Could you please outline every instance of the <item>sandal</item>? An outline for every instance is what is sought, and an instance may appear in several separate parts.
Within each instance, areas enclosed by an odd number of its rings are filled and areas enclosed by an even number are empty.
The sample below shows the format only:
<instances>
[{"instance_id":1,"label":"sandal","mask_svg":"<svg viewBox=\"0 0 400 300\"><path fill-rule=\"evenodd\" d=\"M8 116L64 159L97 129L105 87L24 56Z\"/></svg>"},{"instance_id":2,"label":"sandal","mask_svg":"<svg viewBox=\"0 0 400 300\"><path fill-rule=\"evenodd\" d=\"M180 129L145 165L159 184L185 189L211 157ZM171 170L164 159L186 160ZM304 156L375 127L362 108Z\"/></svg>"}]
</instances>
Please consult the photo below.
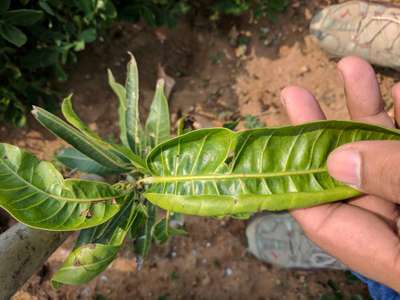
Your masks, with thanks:
<instances>
[{"instance_id":1,"label":"sandal","mask_svg":"<svg viewBox=\"0 0 400 300\"><path fill-rule=\"evenodd\" d=\"M349 1L344 3L330 6L327 7L315 15L311 21L310 32L315 38L320 47L333 57L340 57L355 55L363 58L371 63L379 66L388 67L400 70L400 6L359 1Z\"/></svg>"},{"instance_id":2,"label":"sandal","mask_svg":"<svg viewBox=\"0 0 400 300\"><path fill-rule=\"evenodd\" d=\"M287 213L280 214L272 213L268 213L257 217L250 223L246 230L249 252L261 260L282 268L315 269L326 269L347 270L346 266L331 256L327 254L307 238L298 223Z\"/></svg>"}]
</instances>

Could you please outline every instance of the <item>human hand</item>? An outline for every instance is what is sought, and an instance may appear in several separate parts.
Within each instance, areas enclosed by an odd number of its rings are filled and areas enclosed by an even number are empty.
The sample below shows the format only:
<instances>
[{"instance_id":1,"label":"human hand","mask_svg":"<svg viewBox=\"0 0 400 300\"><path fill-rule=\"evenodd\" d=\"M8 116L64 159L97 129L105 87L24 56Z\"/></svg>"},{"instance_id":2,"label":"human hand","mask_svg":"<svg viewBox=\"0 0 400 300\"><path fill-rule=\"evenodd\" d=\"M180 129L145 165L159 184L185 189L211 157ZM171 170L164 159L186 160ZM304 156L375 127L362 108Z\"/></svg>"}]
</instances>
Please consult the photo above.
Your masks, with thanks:
<instances>
[{"instance_id":1,"label":"human hand","mask_svg":"<svg viewBox=\"0 0 400 300\"><path fill-rule=\"evenodd\" d=\"M326 251L339 259L351 269L369 278L384 284L400 292L400 240L396 224L400 215L398 207L400 203L400 141L368 141L348 144L337 149L329 156L327 164L330 175L336 179L363 191L366 195L343 202L338 202L305 209L293 210L292 214L303 228L308 237ZM341 60L338 64L338 68L343 78L347 100L347 106L352 120L370 123L388 127L394 127L394 122L384 110L384 104L381 98L378 84L372 67L362 59L355 57L348 57ZM326 118L314 97L307 90L297 87L286 87L281 94L282 101L293 124L297 124ZM392 93L395 105L395 123L400 125L400 83L393 87Z\"/></svg>"}]
</instances>

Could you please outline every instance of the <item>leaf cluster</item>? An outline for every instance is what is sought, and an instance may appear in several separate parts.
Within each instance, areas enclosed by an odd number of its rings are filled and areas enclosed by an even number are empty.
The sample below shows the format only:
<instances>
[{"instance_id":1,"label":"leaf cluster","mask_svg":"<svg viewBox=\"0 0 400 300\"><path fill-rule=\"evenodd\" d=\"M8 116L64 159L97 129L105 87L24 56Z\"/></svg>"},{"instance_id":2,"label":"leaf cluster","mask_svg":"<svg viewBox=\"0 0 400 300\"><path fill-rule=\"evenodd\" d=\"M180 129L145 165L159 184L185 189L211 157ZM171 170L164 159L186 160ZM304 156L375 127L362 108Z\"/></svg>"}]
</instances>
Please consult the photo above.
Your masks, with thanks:
<instances>
[{"instance_id":1,"label":"leaf cluster","mask_svg":"<svg viewBox=\"0 0 400 300\"><path fill-rule=\"evenodd\" d=\"M69 178L65 179L52 163L39 160L31 154L12 145L0 143L0 206L21 222L31 227L54 231L80 231L75 247L52 280L55 287L64 284L82 284L88 282L105 269L115 259L125 240L133 240L133 248L138 257L139 264L149 252L153 242L161 244L167 241L169 237L185 234L181 227L181 213L201 216L218 217L230 216L242 219L262 210L282 210L307 207L358 196L360 192L337 181L329 176L326 165L327 156L340 145L361 140L400 140L400 131L372 125L345 121L322 121L295 126L275 128L258 128L236 132L226 128L211 128L189 131L181 119L177 125L177 137L172 137L168 103L164 93L164 80L157 81L154 97L146 122L142 122L139 110L139 79L136 61L132 55L128 64L125 85L118 83L109 69L108 74L109 85L119 100L118 117L120 132L119 143L113 143L105 140L85 124L74 110L71 95L62 102L62 113L65 120L40 107L33 107L33 115L48 130L72 146L59 152L56 159L72 170L105 176L114 174L109 181ZM159 211L156 206L166 210Z\"/></svg>"},{"instance_id":2,"label":"leaf cluster","mask_svg":"<svg viewBox=\"0 0 400 300\"><path fill-rule=\"evenodd\" d=\"M37 120L52 133L69 143L72 147L61 150L55 158L69 169L105 176L117 173L118 181L104 182L71 178L65 179L53 164L39 160L31 154L9 144L0 143L0 206L21 222L31 227L53 231L80 231L75 247L52 281L55 287L65 284L82 284L88 282L105 269L114 259L126 239L133 241L133 248L140 262L147 255L153 242L160 244L166 242L170 236L186 234L181 228L171 225L171 221L180 217L175 214L157 212L156 207L145 199L142 192L144 187L137 182L149 172L144 160L150 149L171 137L170 117L167 100L164 94L164 80L158 80L153 103L147 120L143 126L139 117L139 85L137 65L132 55L127 69L127 78L125 86L117 83L110 69L108 73L110 86L117 96L119 104L120 144L114 144L104 140L84 123L73 109L72 96L67 97L62 103L62 113L66 121L42 108L34 107L33 113Z\"/></svg>"}]
</instances>

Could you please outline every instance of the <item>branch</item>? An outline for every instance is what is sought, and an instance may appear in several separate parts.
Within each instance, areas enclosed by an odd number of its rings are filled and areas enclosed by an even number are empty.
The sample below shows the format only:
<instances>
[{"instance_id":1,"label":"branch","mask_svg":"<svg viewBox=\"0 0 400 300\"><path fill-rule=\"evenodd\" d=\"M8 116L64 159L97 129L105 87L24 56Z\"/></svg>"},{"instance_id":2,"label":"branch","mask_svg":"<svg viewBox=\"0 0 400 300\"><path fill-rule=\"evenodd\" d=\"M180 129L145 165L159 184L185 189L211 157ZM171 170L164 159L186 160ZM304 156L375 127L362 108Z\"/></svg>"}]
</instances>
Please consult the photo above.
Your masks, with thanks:
<instances>
[{"instance_id":1,"label":"branch","mask_svg":"<svg viewBox=\"0 0 400 300\"><path fill-rule=\"evenodd\" d=\"M0 235L0 300L8 299L17 292L20 287L42 266L47 259L64 241L67 237L69 233L42 231L29 228L24 225L18 223Z\"/></svg>"}]
</instances>

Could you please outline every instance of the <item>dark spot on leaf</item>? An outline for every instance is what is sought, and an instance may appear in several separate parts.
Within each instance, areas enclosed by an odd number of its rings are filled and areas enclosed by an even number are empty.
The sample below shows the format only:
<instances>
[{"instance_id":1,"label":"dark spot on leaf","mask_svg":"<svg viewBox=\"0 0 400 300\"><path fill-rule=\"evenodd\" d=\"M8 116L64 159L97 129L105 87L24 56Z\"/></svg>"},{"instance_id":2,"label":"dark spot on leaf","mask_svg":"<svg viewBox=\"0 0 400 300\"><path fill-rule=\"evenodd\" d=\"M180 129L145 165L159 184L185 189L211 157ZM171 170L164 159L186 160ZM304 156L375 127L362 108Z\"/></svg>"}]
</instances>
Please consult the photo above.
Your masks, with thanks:
<instances>
[{"instance_id":1,"label":"dark spot on leaf","mask_svg":"<svg viewBox=\"0 0 400 300\"><path fill-rule=\"evenodd\" d=\"M86 217L88 219L90 219L92 217L92 213L91 213L90 209L85 209L87 210L82 211L80 215Z\"/></svg>"},{"instance_id":2,"label":"dark spot on leaf","mask_svg":"<svg viewBox=\"0 0 400 300\"><path fill-rule=\"evenodd\" d=\"M233 153L232 153L226 158L225 163L225 164L229 165L232 161L234 157Z\"/></svg>"},{"instance_id":3,"label":"dark spot on leaf","mask_svg":"<svg viewBox=\"0 0 400 300\"><path fill-rule=\"evenodd\" d=\"M74 266L79 267L82 265L80 261L77 259L76 259L73 264Z\"/></svg>"}]
</instances>

